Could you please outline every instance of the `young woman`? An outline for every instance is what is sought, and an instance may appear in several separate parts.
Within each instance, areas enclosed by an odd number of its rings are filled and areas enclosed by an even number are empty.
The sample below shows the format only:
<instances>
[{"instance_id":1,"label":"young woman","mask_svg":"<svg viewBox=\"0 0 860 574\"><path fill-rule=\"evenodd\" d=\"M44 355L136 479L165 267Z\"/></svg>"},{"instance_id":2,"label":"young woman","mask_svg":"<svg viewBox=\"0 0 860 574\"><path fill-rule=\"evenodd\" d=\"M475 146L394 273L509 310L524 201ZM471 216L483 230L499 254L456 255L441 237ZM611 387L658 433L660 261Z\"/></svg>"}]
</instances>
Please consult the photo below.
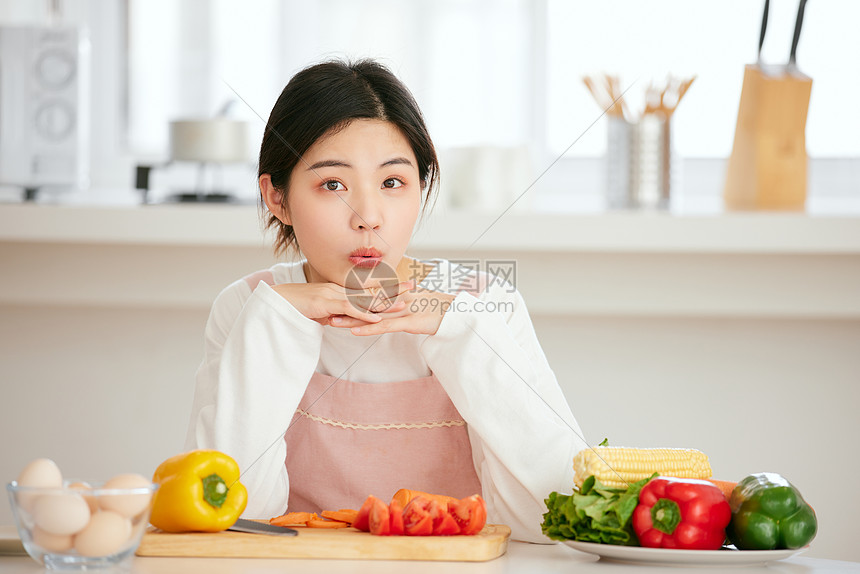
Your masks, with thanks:
<instances>
[{"instance_id":1,"label":"young woman","mask_svg":"<svg viewBox=\"0 0 860 574\"><path fill-rule=\"evenodd\" d=\"M420 110L406 87L387 68L368 60L355 63L327 62L309 67L292 78L273 107L261 145L258 181L279 252L294 247L300 256L234 282L216 298L206 327L204 360L198 372L195 399L186 447L219 449L237 459L250 497L245 517L267 518L291 511L357 508L370 493L386 501L401 487L464 498L479 492L487 502L488 522L509 524L515 539L548 543L539 531L544 499L551 491L573 488L572 456L587 445L537 340L523 299L511 283L442 259L418 260L406 255L415 224L436 190L440 166Z\"/></svg>"}]
</instances>

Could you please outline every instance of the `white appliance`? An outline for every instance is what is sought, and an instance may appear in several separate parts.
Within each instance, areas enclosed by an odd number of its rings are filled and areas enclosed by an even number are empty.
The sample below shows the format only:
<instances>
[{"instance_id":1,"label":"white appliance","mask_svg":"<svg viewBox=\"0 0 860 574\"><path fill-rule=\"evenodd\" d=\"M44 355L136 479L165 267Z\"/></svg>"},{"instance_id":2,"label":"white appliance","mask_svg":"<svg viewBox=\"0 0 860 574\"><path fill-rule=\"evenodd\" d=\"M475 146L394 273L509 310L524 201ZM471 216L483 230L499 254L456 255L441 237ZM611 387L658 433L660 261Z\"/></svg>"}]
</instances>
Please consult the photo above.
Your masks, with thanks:
<instances>
[{"instance_id":1,"label":"white appliance","mask_svg":"<svg viewBox=\"0 0 860 574\"><path fill-rule=\"evenodd\" d=\"M89 114L89 41L83 29L61 26L2 26L0 30L0 184L21 186L30 200L41 187L85 188L88 184Z\"/></svg>"}]
</instances>

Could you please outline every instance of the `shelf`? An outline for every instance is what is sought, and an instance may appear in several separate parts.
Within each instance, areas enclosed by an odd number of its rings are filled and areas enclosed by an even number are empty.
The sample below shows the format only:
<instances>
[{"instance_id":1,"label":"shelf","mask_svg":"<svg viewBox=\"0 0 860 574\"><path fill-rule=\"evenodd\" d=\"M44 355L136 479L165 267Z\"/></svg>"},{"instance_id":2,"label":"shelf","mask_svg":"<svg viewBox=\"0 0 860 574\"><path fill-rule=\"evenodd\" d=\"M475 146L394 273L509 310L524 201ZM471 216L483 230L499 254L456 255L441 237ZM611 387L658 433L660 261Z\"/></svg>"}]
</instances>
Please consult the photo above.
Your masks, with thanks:
<instances>
[{"instance_id":1,"label":"shelf","mask_svg":"<svg viewBox=\"0 0 860 574\"><path fill-rule=\"evenodd\" d=\"M495 252L671 253L860 254L860 215L826 216L799 213L732 213L701 215L680 215L666 212L532 213L507 212L500 217L498 213L454 210L442 207L419 226L411 246L419 250L442 250ZM187 205L97 206L32 204L0 204L0 242L177 246L222 246L268 248L270 241L264 234L259 209L252 205Z\"/></svg>"}]
</instances>

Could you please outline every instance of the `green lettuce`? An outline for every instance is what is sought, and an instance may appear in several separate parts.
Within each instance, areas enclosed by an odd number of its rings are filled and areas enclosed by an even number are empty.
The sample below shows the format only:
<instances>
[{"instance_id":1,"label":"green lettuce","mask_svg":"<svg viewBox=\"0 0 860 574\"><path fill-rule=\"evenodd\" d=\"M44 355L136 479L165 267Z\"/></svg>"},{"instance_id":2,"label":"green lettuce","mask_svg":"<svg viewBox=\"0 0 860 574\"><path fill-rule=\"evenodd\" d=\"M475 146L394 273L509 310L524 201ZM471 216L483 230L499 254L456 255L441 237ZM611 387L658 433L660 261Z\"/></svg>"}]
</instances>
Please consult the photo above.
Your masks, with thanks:
<instances>
[{"instance_id":1,"label":"green lettuce","mask_svg":"<svg viewBox=\"0 0 860 574\"><path fill-rule=\"evenodd\" d=\"M635 546L639 545L632 528L632 515L638 503L639 493L644 485L654 477L656 473L650 477L631 484L627 488L606 487L592 476L586 479L580 488L569 495L553 491L545 501L548 511L543 515L542 532L548 537L555 540L574 540L607 544Z\"/></svg>"}]
</instances>

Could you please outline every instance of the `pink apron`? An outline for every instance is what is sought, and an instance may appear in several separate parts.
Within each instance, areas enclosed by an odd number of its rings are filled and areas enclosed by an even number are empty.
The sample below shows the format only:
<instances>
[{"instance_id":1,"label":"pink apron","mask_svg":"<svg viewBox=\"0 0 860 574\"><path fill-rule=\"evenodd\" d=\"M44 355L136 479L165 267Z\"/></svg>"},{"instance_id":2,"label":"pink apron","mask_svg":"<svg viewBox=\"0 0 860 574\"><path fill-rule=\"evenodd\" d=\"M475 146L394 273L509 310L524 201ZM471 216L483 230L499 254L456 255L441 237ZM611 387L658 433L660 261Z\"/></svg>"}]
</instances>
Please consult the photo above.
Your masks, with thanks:
<instances>
[{"instance_id":1,"label":"pink apron","mask_svg":"<svg viewBox=\"0 0 860 574\"><path fill-rule=\"evenodd\" d=\"M351 382L315 372L285 435L287 446L286 464L290 482L288 510L315 512L345 508L358 509L367 496L372 494L387 503L398 489L405 488L461 498L481 492L481 485L474 468L466 424L435 376L400 382L367 384Z\"/></svg>"}]
</instances>

